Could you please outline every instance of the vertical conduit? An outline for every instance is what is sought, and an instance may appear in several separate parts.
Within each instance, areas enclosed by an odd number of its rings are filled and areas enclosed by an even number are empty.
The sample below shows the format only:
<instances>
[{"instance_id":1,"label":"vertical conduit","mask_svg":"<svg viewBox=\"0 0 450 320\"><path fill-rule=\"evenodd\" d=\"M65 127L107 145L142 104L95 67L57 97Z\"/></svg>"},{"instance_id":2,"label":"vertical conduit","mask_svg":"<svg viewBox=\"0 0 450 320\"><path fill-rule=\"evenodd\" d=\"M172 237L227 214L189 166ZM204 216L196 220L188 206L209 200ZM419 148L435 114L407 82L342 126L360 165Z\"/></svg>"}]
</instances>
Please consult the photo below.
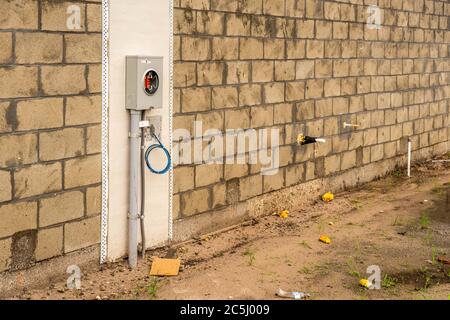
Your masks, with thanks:
<instances>
[{"instance_id":1,"label":"vertical conduit","mask_svg":"<svg viewBox=\"0 0 450 320\"><path fill-rule=\"evenodd\" d=\"M141 111L130 110L130 153L129 192L129 197L128 230L129 266L134 269L137 265L137 246L138 220L140 219L139 208L139 193L138 188L140 176L140 158L141 154L140 137L140 132L139 123L141 119Z\"/></svg>"}]
</instances>

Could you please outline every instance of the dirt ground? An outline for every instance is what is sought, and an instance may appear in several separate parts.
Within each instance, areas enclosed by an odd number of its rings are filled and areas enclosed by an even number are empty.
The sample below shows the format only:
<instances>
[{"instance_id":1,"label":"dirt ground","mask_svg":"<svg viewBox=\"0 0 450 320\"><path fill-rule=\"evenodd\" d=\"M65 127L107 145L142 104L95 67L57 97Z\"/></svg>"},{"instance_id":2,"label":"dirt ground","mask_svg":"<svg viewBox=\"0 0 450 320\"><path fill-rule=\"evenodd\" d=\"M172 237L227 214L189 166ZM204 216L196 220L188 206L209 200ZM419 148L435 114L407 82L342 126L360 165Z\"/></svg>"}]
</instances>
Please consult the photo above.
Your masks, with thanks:
<instances>
[{"instance_id":1,"label":"dirt ground","mask_svg":"<svg viewBox=\"0 0 450 320\"><path fill-rule=\"evenodd\" d=\"M333 203L324 203L320 199L299 211L291 211L285 220L277 216L268 216L248 222L237 228L205 237L174 247L150 252L134 272L128 269L125 261L83 274L81 291L67 290L63 281L39 290L27 291L12 298L17 299L277 299L275 294L278 289L307 292L315 299L450 299L450 266L439 262L439 257L450 257L450 162L428 162L414 167L412 179L406 178L400 169L390 176L355 189L337 194ZM178 256L182 261L182 270L178 277L164 278L148 277L152 256L167 257ZM375 264L381 268L382 289L378 290L368 290L358 285L359 279L368 277L367 268ZM321 235L328 235L332 242L328 245L317 241Z\"/></svg>"}]
</instances>

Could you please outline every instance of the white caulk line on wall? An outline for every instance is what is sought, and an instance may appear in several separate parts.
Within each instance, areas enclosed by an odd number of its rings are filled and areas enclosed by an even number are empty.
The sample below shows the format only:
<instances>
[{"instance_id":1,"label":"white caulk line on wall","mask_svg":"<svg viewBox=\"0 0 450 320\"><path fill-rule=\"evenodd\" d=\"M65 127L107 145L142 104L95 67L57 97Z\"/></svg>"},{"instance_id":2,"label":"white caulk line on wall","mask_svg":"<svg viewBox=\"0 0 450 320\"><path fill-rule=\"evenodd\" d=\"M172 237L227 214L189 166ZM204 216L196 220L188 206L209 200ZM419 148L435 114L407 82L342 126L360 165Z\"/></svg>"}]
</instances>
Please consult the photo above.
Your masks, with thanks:
<instances>
[{"instance_id":1,"label":"white caulk line on wall","mask_svg":"<svg viewBox=\"0 0 450 320\"><path fill-rule=\"evenodd\" d=\"M174 20L174 7L173 0L170 0L169 3L170 6L169 11L169 31L170 35L169 44L169 151L172 156L173 154L173 87L174 83L173 79L174 61ZM168 239L170 243L173 238L173 162L169 172L169 206Z\"/></svg>"},{"instance_id":2,"label":"white caulk line on wall","mask_svg":"<svg viewBox=\"0 0 450 320\"><path fill-rule=\"evenodd\" d=\"M102 195L101 204L102 202L101 219L100 264L106 263L107 258L107 248L108 226L109 184L109 161L108 148L109 126L109 0L103 0L102 3L102 139Z\"/></svg>"}]
</instances>

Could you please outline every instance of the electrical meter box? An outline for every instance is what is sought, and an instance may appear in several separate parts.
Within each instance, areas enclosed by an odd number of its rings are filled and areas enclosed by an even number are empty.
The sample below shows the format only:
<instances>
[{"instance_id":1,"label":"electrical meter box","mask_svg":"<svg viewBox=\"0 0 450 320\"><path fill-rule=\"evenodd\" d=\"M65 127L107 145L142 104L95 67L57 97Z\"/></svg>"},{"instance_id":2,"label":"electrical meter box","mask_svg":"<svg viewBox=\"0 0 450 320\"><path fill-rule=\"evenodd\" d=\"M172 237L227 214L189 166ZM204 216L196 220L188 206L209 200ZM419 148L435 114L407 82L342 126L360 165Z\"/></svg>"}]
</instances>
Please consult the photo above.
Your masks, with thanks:
<instances>
[{"instance_id":1,"label":"electrical meter box","mask_svg":"<svg viewBox=\"0 0 450 320\"><path fill-rule=\"evenodd\" d=\"M126 109L139 110L147 110L151 108L158 109L163 107L163 92L162 88L163 78L163 57L137 56L126 56Z\"/></svg>"}]
</instances>

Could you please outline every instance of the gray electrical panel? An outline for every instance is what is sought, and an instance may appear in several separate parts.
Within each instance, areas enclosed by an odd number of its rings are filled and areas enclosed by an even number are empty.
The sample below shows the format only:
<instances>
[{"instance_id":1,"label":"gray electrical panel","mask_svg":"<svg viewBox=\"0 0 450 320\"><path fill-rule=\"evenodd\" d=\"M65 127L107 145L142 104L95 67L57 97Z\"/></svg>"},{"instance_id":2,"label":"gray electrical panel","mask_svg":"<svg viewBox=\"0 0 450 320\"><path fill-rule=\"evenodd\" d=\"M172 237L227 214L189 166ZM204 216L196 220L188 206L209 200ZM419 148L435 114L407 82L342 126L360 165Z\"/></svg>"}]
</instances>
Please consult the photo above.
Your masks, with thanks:
<instances>
[{"instance_id":1,"label":"gray electrical panel","mask_svg":"<svg viewBox=\"0 0 450 320\"><path fill-rule=\"evenodd\" d=\"M159 109L163 107L163 92L162 88L163 80L163 57L137 56L126 56L126 108L134 110L147 110L151 108Z\"/></svg>"}]
</instances>

